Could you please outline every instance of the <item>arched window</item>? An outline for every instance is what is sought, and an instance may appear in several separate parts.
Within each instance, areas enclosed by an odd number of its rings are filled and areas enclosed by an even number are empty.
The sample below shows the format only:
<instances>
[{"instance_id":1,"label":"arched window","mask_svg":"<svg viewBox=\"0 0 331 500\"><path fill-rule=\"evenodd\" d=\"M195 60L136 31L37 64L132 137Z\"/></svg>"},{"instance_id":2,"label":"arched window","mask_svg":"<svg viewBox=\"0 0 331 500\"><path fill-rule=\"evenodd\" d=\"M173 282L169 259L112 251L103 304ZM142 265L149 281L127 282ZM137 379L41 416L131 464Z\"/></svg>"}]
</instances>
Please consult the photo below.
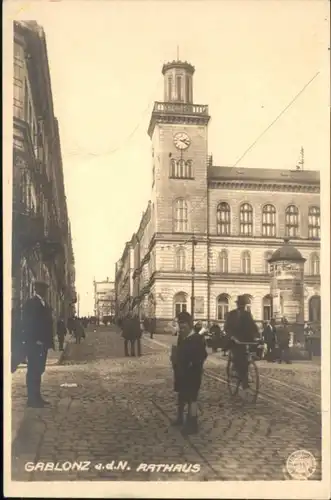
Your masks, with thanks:
<instances>
[{"instance_id":1,"label":"arched window","mask_svg":"<svg viewBox=\"0 0 331 500\"><path fill-rule=\"evenodd\" d=\"M226 250L223 250L219 253L218 258L218 271L223 274L229 273L228 272L228 254Z\"/></svg>"},{"instance_id":2,"label":"arched window","mask_svg":"<svg viewBox=\"0 0 331 500\"><path fill-rule=\"evenodd\" d=\"M315 323L320 323L321 321L321 303L320 296L316 295L310 298L309 303L309 321Z\"/></svg>"},{"instance_id":3,"label":"arched window","mask_svg":"<svg viewBox=\"0 0 331 500\"><path fill-rule=\"evenodd\" d=\"M251 257L249 252L248 251L244 251L241 256L241 272L245 274L251 274Z\"/></svg>"},{"instance_id":4,"label":"arched window","mask_svg":"<svg viewBox=\"0 0 331 500\"><path fill-rule=\"evenodd\" d=\"M262 301L263 311L263 320L265 321L269 321L272 317L272 299L270 294L264 296Z\"/></svg>"},{"instance_id":5,"label":"arched window","mask_svg":"<svg viewBox=\"0 0 331 500\"><path fill-rule=\"evenodd\" d=\"M177 232L187 232L188 230L188 210L186 201L183 199L178 199L175 201L174 208L174 231Z\"/></svg>"},{"instance_id":6,"label":"arched window","mask_svg":"<svg viewBox=\"0 0 331 500\"><path fill-rule=\"evenodd\" d=\"M285 231L285 235L288 237L294 237L294 238L298 236L299 224L299 212L297 207L293 205L291 205L287 207L285 214L285 224L286 228Z\"/></svg>"},{"instance_id":7,"label":"arched window","mask_svg":"<svg viewBox=\"0 0 331 500\"><path fill-rule=\"evenodd\" d=\"M309 207L308 214L308 238L311 239L320 239L320 208L315 206L313 207Z\"/></svg>"},{"instance_id":8,"label":"arched window","mask_svg":"<svg viewBox=\"0 0 331 500\"><path fill-rule=\"evenodd\" d=\"M177 317L180 312L186 312L187 310L187 297L185 293L183 292L178 292L174 297L174 316Z\"/></svg>"},{"instance_id":9,"label":"arched window","mask_svg":"<svg viewBox=\"0 0 331 500\"><path fill-rule=\"evenodd\" d=\"M320 259L318 254L317 253L313 253L310 258L310 274L316 276L320 275Z\"/></svg>"},{"instance_id":10,"label":"arched window","mask_svg":"<svg viewBox=\"0 0 331 500\"><path fill-rule=\"evenodd\" d=\"M270 204L268 204L263 207L262 214L262 235L265 237L275 237L276 235L276 210L274 206Z\"/></svg>"},{"instance_id":11,"label":"arched window","mask_svg":"<svg viewBox=\"0 0 331 500\"><path fill-rule=\"evenodd\" d=\"M253 232L253 209L251 205L247 203L245 203L241 205L240 210L240 235L247 236L252 236Z\"/></svg>"},{"instance_id":12,"label":"arched window","mask_svg":"<svg viewBox=\"0 0 331 500\"><path fill-rule=\"evenodd\" d=\"M270 270L270 265L268 261L268 260L273 254L272 250L267 252L265 252L264 257L264 274L269 274Z\"/></svg>"},{"instance_id":13,"label":"arched window","mask_svg":"<svg viewBox=\"0 0 331 500\"><path fill-rule=\"evenodd\" d=\"M184 248L183 247L179 247L176 251L176 263L175 263L177 272L178 271L182 271L186 270L186 253Z\"/></svg>"},{"instance_id":14,"label":"arched window","mask_svg":"<svg viewBox=\"0 0 331 500\"><path fill-rule=\"evenodd\" d=\"M228 295L225 294L221 294L217 299L217 319L220 320L225 320L227 314L229 310L229 299Z\"/></svg>"},{"instance_id":15,"label":"arched window","mask_svg":"<svg viewBox=\"0 0 331 500\"><path fill-rule=\"evenodd\" d=\"M230 206L225 202L220 202L217 208L217 234L222 235L230 235L230 214L231 216L230 210Z\"/></svg>"}]
</instances>

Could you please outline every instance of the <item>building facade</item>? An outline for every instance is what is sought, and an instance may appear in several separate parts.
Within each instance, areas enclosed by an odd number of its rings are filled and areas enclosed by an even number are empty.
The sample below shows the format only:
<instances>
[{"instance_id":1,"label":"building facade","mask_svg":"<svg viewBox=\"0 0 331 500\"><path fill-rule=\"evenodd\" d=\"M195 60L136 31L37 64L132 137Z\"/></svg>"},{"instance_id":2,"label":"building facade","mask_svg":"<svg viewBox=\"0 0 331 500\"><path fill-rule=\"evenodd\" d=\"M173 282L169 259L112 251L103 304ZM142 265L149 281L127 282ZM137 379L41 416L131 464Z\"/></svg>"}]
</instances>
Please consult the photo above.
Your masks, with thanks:
<instances>
[{"instance_id":1,"label":"building facade","mask_svg":"<svg viewBox=\"0 0 331 500\"><path fill-rule=\"evenodd\" d=\"M19 316L23 303L33 294L33 283L36 279L48 281L49 293L48 299L53 311L54 321L61 316L67 319L73 312L73 304L76 300L75 283L75 268L64 183L61 148L58 123L54 113L45 35L43 29L32 22L14 22L14 83L13 122L13 188L12 251L12 310Z\"/></svg>"},{"instance_id":2,"label":"building facade","mask_svg":"<svg viewBox=\"0 0 331 500\"><path fill-rule=\"evenodd\" d=\"M98 282L94 281L94 313L98 323L102 322L105 316L115 317L115 285L114 281L109 281L109 277L104 281Z\"/></svg>"},{"instance_id":3,"label":"building facade","mask_svg":"<svg viewBox=\"0 0 331 500\"><path fill-rule=\"evenodd\" d=\"M118 306L121 310L122 296L130 294L131 307L140 314L156 318L157 330L164 331L170 328L172 319L182 310L191 311L193 305L195 318L209 323L215 320L223 323L227 311L233 308L238 294L247 294L250 299L250 307L255 320L260 321L271 318L273 305L270 290L271 279L268 259L287 236L306 260L304 270L304 320L317 319L320 300L320 183L318 171L260 169L216 166L208 152L208 126L210 117L207 105L193 104L193 81L194 67L186 62L174 61L163 66L164 84L164 102L155 102L148 131L152 145L152 176L151 199L141 221L140 228L130 242L133 258L133 284L130 292L123 292L124 283L117 282ZM124 267L124 253L117 268Z\"/></svg>"}]
</instances>

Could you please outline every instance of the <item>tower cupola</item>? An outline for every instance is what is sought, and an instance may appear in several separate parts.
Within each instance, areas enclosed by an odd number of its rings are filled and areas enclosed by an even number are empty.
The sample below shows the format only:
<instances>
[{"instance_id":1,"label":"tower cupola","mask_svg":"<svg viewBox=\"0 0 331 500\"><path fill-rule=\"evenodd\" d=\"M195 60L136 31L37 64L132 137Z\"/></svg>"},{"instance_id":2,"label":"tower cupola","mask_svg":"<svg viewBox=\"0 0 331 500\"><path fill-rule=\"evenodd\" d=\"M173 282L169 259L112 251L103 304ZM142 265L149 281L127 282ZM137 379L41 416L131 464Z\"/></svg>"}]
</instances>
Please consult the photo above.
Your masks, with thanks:
<instances>
[{"instance_id":1,"label":"tower cupola","mask_svg":"<svg viewBox=\"0 0 331 500\"><path fill-rule=\"evenodd\" d=\"M163 64L162 72L164 76L164 102L173 102L191 104L193 103L193 75L196 69L190 63L177 60Z\"/></svg>"}]
</instances>

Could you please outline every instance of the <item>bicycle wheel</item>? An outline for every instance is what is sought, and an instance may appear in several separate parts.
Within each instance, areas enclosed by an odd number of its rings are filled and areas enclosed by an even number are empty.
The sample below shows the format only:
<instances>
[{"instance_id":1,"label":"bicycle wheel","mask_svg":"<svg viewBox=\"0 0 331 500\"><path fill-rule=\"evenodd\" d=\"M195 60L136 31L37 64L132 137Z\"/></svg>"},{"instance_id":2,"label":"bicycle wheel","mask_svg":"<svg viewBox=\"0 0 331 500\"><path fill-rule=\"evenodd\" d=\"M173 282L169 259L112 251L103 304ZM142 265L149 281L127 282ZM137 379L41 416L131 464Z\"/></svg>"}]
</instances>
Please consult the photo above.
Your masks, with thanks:
<instances>
[{"instance_id":1,"label":"bicycle wheel","mask_svg":"<svg viewBox=\"0 0 331 500\"><path fill-rule=\"evenodd\" d=\"M231 357L229 357L226 370L227 376L227 381L228 389L230 393L231 396L236 396L238 393L240 382L240 380Z\"/></svg>"},{"instance_id":2,"label":"bicycle wheel","mask_svg":"<svg viewBox=\"0 0 331 500\"><path fill-rule=\"evenodd\" d=\"M248 366L248 398L252 403L256 403L259 391L259 374L257 366L254 360L250 360Z\"/></svg>"}]
</instances>

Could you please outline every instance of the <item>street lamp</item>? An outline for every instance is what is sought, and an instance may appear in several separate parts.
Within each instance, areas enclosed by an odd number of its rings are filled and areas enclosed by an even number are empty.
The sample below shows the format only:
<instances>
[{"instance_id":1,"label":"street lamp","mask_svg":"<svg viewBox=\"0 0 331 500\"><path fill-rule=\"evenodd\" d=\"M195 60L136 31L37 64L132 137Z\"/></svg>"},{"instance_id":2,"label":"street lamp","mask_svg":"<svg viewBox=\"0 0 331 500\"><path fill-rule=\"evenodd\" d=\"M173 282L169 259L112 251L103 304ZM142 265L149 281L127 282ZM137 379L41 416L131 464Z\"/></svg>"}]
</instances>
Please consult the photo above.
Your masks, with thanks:
<instances>
[{"instance_id":1,"label":"street lamp","mask_svg":"<svg viewBox=\"0 0 331 500\"><path fill-rule=\"evenodd\" d=\"M194 288L195 282L194 277L195 279L195 246L197 245L197 241L194 235L192 235L192 264L191 269L192 273L191 278L191 311L192 321L194 321L194 317L195 295L194 297L195 292Z\"/></svg>"}]
</instances>

